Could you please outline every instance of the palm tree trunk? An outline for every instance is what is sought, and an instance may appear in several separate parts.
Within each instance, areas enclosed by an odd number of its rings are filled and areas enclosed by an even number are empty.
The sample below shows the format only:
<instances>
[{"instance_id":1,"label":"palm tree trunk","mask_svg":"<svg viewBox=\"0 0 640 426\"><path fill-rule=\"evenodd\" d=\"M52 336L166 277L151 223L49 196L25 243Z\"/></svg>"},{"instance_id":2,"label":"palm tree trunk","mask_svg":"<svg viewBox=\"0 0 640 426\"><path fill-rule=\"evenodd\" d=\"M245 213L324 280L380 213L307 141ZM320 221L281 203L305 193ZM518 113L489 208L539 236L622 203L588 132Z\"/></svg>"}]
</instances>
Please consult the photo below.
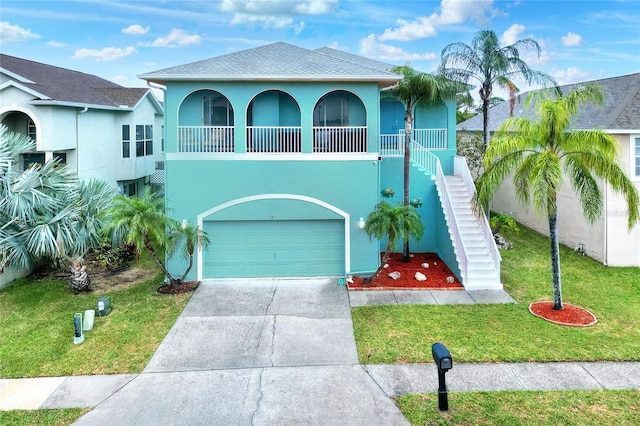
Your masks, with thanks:
<instances>
[{"instance_id":1,"label":"palm tree trunk","mask_svg":"<svg viewBox=\"0 0 640 426\"><path fill-rule=\"evenodd\" d=\"M384 267L384 265L388 262L392 248L389 244L383 256L383 257L379 266L376 270L372 275L372 276L365 278L363 281L364 284L371 284L380 273Z\"/></svg>"},{"instance_id":2,"label":"palm tree trunk","mask_svg":"<svg viewBox=\"0 0 640 426\"><path fill-rule=\"evenodd\" d=\"M563 310L561 283L560 258L559 253L559 243L557 227L557 207L549 216L550 251L551 257L552 276L553 288L553 309L558 310Z\"/></svg>"},{"instance_id":3,"label":"palm tree trunk","mask_svg":"<svg viewBox=\"0 0 640 426\"><path fill-rule=\"evenodd\" d=\"M412 125L412 105L409 101L406 108L407 108L405 116L405 135L404 158L404 187L403 202L405 206L409 205L410 172L411 147L412 139L411 141ZM405 239L403 242L403 261L406 262L410 261L409 239Z\"/></svg>"},{"instance_id":4,"label":"palm tree trunk","mask_svg":"<svg viewBox=\"0 0 640 426\"><path fill-rule=\"evenodd\" d=\"M157 265L161 270L165 276L169 279L172 286L175 287L179 286L179 281L174 278L165 267L158 257L148 237L146 235L144 238L144 244L150 254Z\"/></svg>"},{"instance_id":5,"label":"palm tree trunk","mask_svg":"<svg viewBox=\"0 0 640 426\"><path fill-rule=\"evenodd\" d=\"M189 256L189 263L188 267L183 275L180 279L181 282L185 280L188 274L192 268L193 262L193 253L190 253Z\"/></svg>"}]
</instances>

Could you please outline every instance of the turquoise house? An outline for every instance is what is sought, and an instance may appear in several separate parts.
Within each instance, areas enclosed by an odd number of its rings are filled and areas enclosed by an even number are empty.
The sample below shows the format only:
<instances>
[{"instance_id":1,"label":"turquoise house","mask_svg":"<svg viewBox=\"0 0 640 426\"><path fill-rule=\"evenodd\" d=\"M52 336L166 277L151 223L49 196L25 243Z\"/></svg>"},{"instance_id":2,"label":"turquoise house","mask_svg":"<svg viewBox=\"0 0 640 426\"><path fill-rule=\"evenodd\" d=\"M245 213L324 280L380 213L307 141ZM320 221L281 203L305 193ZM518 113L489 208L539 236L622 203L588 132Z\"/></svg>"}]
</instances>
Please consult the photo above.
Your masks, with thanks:
<instances>
[{"instance_id":1,"label":"turquoise house","mask_svg":"<svg viewBox=\"0 0 640 426\"><path fill-rule=\"evenodd\" d=\"M302 277L364 275L376 270L385 242L371 241L362 229L366 216L381 199L381 190L392 186L398 194L390 202L401 202L403 182L404 108L388 91L401 77L389 71L390 65L329 48L310 50L283 43L277 43L140 75L144 79L165 89L165 196L172 215L176 220L199 224L208 234L212 244L198 253L192 279L255 277ZM410 244L413 252L436 252L467 287L494 288L499 285L499 259L490 259L491 272L476 284L470 277L475 274L469 260L473 244L462 240L464 226L456 226L455 207L447 193L447 181L456 177L456 183L465 188L465 180L457 175L465 162L455 156L455 104L441 102L415 111L411 184L411 198L422 198L423 205L419 210L427 229L423 238ZM169 259L169 268L185 270L182 259ZM479 251L490 253L487 240L481 240Z\"/></svg>"}]
</instances>

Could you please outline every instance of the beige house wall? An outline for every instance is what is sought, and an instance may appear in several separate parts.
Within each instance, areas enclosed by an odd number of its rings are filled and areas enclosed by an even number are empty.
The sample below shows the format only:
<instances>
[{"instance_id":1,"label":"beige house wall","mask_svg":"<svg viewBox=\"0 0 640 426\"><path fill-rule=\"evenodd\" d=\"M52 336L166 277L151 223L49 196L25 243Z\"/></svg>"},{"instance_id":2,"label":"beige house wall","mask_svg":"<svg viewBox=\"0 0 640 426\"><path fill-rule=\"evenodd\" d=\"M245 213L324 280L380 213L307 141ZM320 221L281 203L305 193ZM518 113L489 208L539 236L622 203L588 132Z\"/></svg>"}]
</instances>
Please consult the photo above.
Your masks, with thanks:
<instances>
[{"instance_id":1,"label":"beige house wall","mask_svg":"<svg viewBox=\"0 0 640 426\"><path fill-rule=\"evenodd\" d=\"M606 265L613 266L640 266L640 223L629 232L627 225L628 217L626 202L623 197L612 190L609 185L600 184L604 205L602 216L593 224L589 224L584 217L579 199L569 184L565 182L558 193L558 228L560 243L573 248L583 245L586 254ZM519 222L545 235L549 235L547 218L536 214L532 206L523 206L515 199L512 179L507 179L495 194L491 207L492 211L513 213ZM632 176L631 136L627 134L613 135L620 143L621 152L620 163L629 176ZM635 186L640 192L640 179L634 179Z\"/></svg>"}]
</instances>

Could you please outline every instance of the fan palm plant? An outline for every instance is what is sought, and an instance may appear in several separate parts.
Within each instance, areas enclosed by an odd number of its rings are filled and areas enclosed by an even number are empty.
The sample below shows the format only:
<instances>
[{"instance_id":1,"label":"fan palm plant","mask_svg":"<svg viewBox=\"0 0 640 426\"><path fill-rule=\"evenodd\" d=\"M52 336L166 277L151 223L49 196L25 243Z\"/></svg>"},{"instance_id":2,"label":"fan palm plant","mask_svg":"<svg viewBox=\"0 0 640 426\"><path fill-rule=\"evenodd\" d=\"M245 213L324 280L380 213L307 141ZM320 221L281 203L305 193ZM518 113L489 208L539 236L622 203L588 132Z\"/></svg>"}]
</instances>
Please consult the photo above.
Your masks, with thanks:
<instances>
[{"instance_id":1,"label":"fan palm plant","mask_svg":"<svg viewBox=\"0 0 640 426\"><path fill-rule=\"evenodd\" d=\"M374 210L368 215L365 224L364 231L371 238L375 238L381 240L386 237L388 240L387 246L383 256L382 262L372 276L368 278L365 282L370 283L377 277L384 266L388 261L391 253L399 241L411 238L420 239L424 232L424 226L420 216L415 207L399 203L394 206L385 201L381 201L376 205Z\"/></svg>"},{"instance_id":2,"label":"fan palm plant","mask_svg":"<svg viewBox=\"0 0 640 426\"><path fill-rule=\"evenodd\" d=\"M42 164L33 164L25 170L18 169L20 155L35 150L35 143L25 135L9 132L5 126L0 126L0 191L2 195L0 203L0 274L10 265L25 269L35 262L45 259L61 260L75 258L78 271L82 267L81 259L88 249L97 243L103 224L101 215L113 196L113 191L106 183L95 180L79 183L71 170L53 161ZM72 290L79 291L88 289L88 277L85 273L80 281L72 281Z\"/></svg>"},{"instance_id":3,"label":"fan palm plant","mask_svg":"<svg viewBox=\"0 0 640 426\"><path fill-rule=\"evenodd\" d=\"M584 216L591 224L602 214L603 202L597 179L603 179L613 190L622 194L626 200L628 208L628 225L630 230L639 219L639 196L635 187L617 162L619 154L618 143L614 137L600 130L570 130L570 120L586 102L602 103L603 92L601 87L589 85L572 91L565 96L551 97L547 91L527 98L527 106L536 98L537 119L511 118L503 123L486 152L484 163L485 171L476 182L477 192L477 205L486 206L500 184L512 173L516 197L525 205L531 202L538 213L546 215L549 228L554 310L563 310L557 218L558 214L557 196L565 175L580 199Z\"/></svg>"},{"instance_id":4,"label":"fan palm plant","mask_svg":"<svg viewBox=\"0 0 640 426\"><path fill-rule=\"evenodd\" d=\"M404 104L405 109L404 128L404 185L403 203L409 206L410 168L412 132L415 106L426 105L432 102L456 99L456 94L467 91L466 86L439 76L418 72L409 66L405 65L393 67L391 71L403 77L391 91L394 97ZM409 262L409 239L404 239L403 260Z\"/></svg>"}]
</instances>

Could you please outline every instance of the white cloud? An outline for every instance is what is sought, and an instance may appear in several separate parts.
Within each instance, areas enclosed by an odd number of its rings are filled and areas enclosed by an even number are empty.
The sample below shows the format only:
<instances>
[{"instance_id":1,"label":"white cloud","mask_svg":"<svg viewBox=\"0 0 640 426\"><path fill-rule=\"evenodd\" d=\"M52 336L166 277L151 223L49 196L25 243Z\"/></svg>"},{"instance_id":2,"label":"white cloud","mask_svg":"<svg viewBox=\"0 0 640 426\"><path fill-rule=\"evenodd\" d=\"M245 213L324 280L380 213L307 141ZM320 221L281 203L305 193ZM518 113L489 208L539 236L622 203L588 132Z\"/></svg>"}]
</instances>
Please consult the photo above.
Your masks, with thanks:
<instances>
[{"instance_id":1,"label":"white cloud","mask_svg":"<svg viewBox=\"0 0 640 426\"><path fill-rule=\"evenodd\" d=\"M295 23L294 17L298 16L313 15L323 15L332 13L338 10L338 0L305 0L301 1L283 0L223 0L220 4L220 9L224 12L229 12L233 14L231 24L261 24L266 27L281 28L289 26L293 26L297 35L304 27L304 23Z\"/></svg>"},{"instance_id":2,"label":"white cloud","mask_svg":"<svg viewBox=\"0 0 640 426\"><path fill-rule=\"evenodd\" d=\"M122 75L117 75L109 78L107 79L110 81L118 83L119 82L123 82L129 80L126 76Z\"/></svg>"},{"instance_id":3,"label":"white cloud","mask_svg":"<svg viewBox=\"0 0 640 426\"><path fill-rule=\"evenodd\" d=\"M581 46L585 44L585 42L582 36L578 34L576 34L572 32L568 32L566 36L561 37L562 42L565 47L568 47Z\"/></svg>"},{"instance_id":4,"label":"white cloud","mask_svg":"<svg viewBox=\"0 0 640 426\"><path fill-rule=\"evenodd\" d=\"M384 41L388 40L407 41L431 37L437 36L437 32L430 19L426 17L421 17L417 20L411 22L400 19L397 21L398 27L396 28L387 28L379 38L380 40Z\"/></svg>"},{"instance_id":5,"label":"white cloud","mask_svg":"<svg viewBox=\"0 0 640 426\"><path fill-rule=\"evenodd\" d=\"M56 40L51 40L47 42L46 41L46 45L52 47L63 47L67 46L67 43L55 41Z\"/></svg>"},{"instance_id":6,"label":"white cloud","mask_svg":"<svg viewBox=\"0 0 640 426\"><path fill-rule=\"evenodd\" d=\"M29 29L24 29L17 25L12 25L8 22L0 22L0 42L10 42L25 41L35 39L39 39L41 36L33 32Z\"/></svg>"},{"instance_id":7,"label":"white cloud","mask_svg":"<svg viewBox=\"0 0 640 426\"><path fill-rule=\"evenodd\" d=\"M73 57L77 59L89 58L93 58L97 61L111 61L119 59L123 57L138 53L136 49L131 46L129 46L124 49L113 47L106 47L100 50L81 48L83 49L77 49Z\"/></svg>"},{"instance_id":8,"label":"white cloud","mask_svg":"<svg viewBox=\"0 0 640 426\"><path fill-rule=\"evenodd\" d=\"M196 34L190 34L184 30L180 29L174 29L166 36L157 38L151 42L141 44L144 46L155 47L173 47L193 45L199 45L201 42L201 37Z\"/></svg>"},{"instance_id":9,"label":"white cloud","mask_svg":"<svg viewBox=\"0 0 640 426\"><path fill-rule=\"evenodd\" d=\"M422 16L413 21L409 21L401 19L397 21L398 26L394 28L387 28L379 38L382 41L389 40L408 41L437 36L437 28L444 26L458 24L471 20L479 25L486 25L489 21L489 17L494 16L499 12L493 8L493 0L478 0L474 1L462 0L442 0L438 11L428 16Z\"/></svg>"},{"instance_id":10,"label":"white cloud","mask_svg":"<svg viewBox=\"0 0 640 426\"><path fill-rule=\"evenodd\" d=\"M557 69L555 68L551 70L550 75L555 78L559 85L563 85L585 81L589 75L587 72L583 71L576 67L569 67L566 69Z\"/></svg>"},{"instance_id":11,"label":"white cloud","mask_svg":"<svg viewBox=\"0 0 640 426\"><path fill-rule=\"evenodd\" d=\"M518 40L522 38L527 38L520 35L525 31L526 27L520 24L512 24L500 37L500 43L503 45L511 45L518 41Z\"/></svg>"},{"instance_id":12,"label":"white cloud","mask_svg":"<svg viewBox=\"0 0 640 426\"><path fill-rule=\"evenodd\" d=\"M122 29L122 33L124 33L134 35L142 35L146 34L150 30L150 26L144 27L140 26L142 25L136 24L134 24Z\"/></svg>"},{"instance_id":13,"label":"white cloud","mask_svg":"<svg viewBox=\"0 0 640 426\"><path fill-rule=\"evenodd\" d=\"M400 48L393 46L384 44L379 42L374 34L372 34L360 41L359 53L364 56L378 60L401 61L408 62L414 60L429 60L434 59L437 57L435 53L416 54L409 53Z\"/></svg>"}]
</instances>

